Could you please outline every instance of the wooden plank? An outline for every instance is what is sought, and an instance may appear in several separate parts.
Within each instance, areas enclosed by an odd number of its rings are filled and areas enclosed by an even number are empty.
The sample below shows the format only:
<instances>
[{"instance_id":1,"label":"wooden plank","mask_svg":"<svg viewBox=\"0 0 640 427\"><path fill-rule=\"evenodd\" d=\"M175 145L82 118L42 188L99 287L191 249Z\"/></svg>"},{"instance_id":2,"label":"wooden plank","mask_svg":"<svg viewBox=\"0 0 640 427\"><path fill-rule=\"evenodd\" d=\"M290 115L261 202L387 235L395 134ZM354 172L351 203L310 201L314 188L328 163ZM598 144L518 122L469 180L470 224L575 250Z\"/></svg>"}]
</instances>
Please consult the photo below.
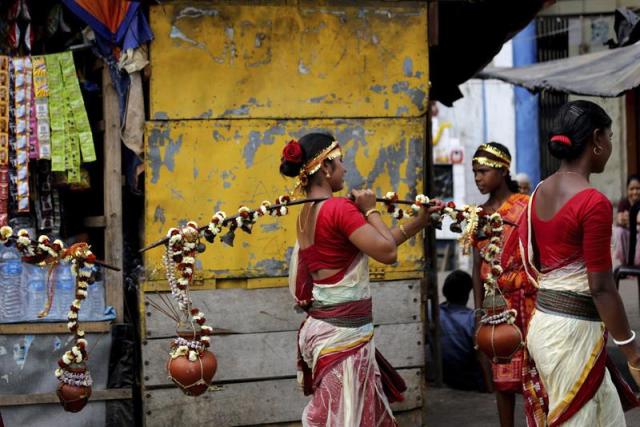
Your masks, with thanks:
<instances>
[{"instance_id":1,"label":"wooden plank","mask_svg":"<svg viewBox=\"0 0 640 427\"><path fill-rule=\"evenodd\" d=\"M67 323L50 323L27 323L5 324L0 324L0 335L15 335L38 334L64 334L68 333ZM88 333L107 333L111 331L111 321L95 321L93 322L80 322L82 329Z\"/></svg>"},{"instance_id":2,"label":"wooden plank","mask_svg":"<svg viewBox=\"0 0 640 427\"><path fill-rule=\"evenodd\" d=\"M210 391L196 398L186 396L176 388L145 391L143 396L146 425L156 427L182 425L225 427L299 421L303 409L309 400L300 390L295 379L275 380L238 383L225 385L216 391ZM419 369L399 370L409 387L405 395L405 400L392 405L393 411L408 411L422 406L419 389L422 381L422 375Z\"/></svg>"},{"instance_id":3,"label":"wooden plank","mask_svg":"<svg viewBox=\"0 0 640 427\"><path fill-rule=\"evenodd\" d=\"M122 191L121 145L120 136L120 124L118 98L111 82L108 66L104 65L102 74L103 94L103 110L105 126L104 139L104 189L105 245L105 262L122 270L123 264ZM113 271L105 268L106 304L114 307L116 311L116 322L121 323L123 319L123 276L122 271Z\"/></svg>"},{"instance_id":4,"label":"wooden plank","mask_svg":"<svg viewBox=\"0 0 640 427\"><path fill-rule=\"evenodd\" d=\"M212 341L212 349L218 360L218 370L215 377L215 382L242 381L261 379L296 377L296 347L297 331L215 336ZM423 336L423 324L419 323L377 326L375 330L375 344L394 367L401 368L423 367L424 363ZM143 345L143 371L145 387L172 385L166 374L166 364L168 359L169 339L147 340Z\"/></svg>"},{"instance_id":5,"label":"wooden plank","mask_svg":"<svg viewBox=\"0 0 640 427\"><path fill-rule=\"evenodd\" d=\"M0 395L0 407L14 406L33 405L41 404L58 403L59 401L56 393L39 393L35 394L5 395ZM123 400L127 400L132 398L132 391L130 388L122 389L93 390L89 401Z\"/></svg>"},{"instance_id":6,"label":"wooden plank","mask_svg":"<svg viewBox=\"0 0 640 427\"><path fill-rule=\"evenodd\" d=\"M236 333L246 333L288 331L297 330L305 316L295 311L292 297L288 288L272 288L268 289L224 289L190 292L195 306L203 310L210 324L217 328L230 330ZM374 307L374 324L395 324L419 322L421 317L420 284L419 280L404 280L391 282L376 282L371 284L371 289ZM147 338L175 337L175 322L147 303L145 308L146 334ZM159 295L155 293L146 293L144 298L162 306ZM164 295L171 300L169 294Z\"/></svg>"}]
</instances>

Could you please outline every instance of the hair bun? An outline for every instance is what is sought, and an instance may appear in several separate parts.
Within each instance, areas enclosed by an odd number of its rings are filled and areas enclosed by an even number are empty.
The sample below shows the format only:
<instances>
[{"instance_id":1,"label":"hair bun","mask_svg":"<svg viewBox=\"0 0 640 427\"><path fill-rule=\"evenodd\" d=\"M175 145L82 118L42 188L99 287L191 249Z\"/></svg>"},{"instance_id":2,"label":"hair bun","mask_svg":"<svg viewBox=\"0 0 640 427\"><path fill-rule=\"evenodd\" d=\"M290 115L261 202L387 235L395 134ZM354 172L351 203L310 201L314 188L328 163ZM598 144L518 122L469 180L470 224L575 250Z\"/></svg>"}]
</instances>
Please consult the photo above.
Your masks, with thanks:
<instances>
[{"instance_id":1,"label":"hair bun","mask_svg":"<svg viewBox=\"0 0 640 427\"><path fill-rule=\"evenodd\" d=\"M304 161L304 153L300 144L295 140L290 140L285 146L282 153L280 169L280 173L289 177L294 177L298 176L303 165Z\"/></svg>"},{"instance_id":2,"label":"hair bun","mask_svg":"<svg viewBox=\"0 0 640 427\"><path fill-rule=\"evenodd\" d=\"M282 154L282 158L288 162L294 164L302 164L304 160L304 156L303 153L302 148L299 143L295 140L291 140L285 146Z\"/></svg>"}]
</instances>

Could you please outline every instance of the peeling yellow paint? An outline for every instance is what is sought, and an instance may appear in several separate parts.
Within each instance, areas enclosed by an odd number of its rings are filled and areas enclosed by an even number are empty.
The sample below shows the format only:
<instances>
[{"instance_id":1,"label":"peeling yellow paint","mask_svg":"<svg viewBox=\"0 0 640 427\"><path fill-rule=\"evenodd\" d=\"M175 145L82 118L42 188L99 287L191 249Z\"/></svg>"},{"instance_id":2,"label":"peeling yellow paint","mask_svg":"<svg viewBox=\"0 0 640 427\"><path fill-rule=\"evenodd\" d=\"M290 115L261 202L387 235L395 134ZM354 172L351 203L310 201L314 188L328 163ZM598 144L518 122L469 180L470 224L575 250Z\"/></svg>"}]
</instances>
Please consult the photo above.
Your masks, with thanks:
<instances>
[{"instance_id":1,"label":"peeling yellow paint","mask_svg":"<svg viewBox=\"0 0 640 427\"><path fill-rule=\"evenodd\" d=\"M288 141L311 131L328 131L335 135L344 148L344 161L347 166L347 188L368 185L381 196L392 188L405 198L415 197L415 188L421 188L425 123L423 118L412 119L314 120L305 121L239 120L150 122L147 127L146 174L145 245L162 238L170 227L193 219L203 226L217 210L224 210L231 216L241 204L256 208L265 199L271 200L291 189L293 182L279 175L278 170L282 147ZM196 279L212 279L285 276L288 268L287 257L295 241L295 220L297 208L291 207L291 215L283 218L263 217L255 226L251 235L238 231L234 248L228 247L218 241L198 257L201 266ZM401 247L398 266L384 267L372 264L372 268L383 268L389 272L413 272L422 270L423 260L422 244L416 241ZM145 264L151 280L161 280L161 248L145 252ZM163 223L157 219L156 207L163 208ZM192 172L195 167L200 171L196 178ZM177 150L175 141L182 141Z\"/></svg>"},{"instance_id":2,"label":"peeling yellow paint","mask_svg":"<svg viewBox=\"0 0 640 427\"><path fill-rule=\"evenodd\" d=\"M319 5L318 1L301 1L298 7L274 4L232 5L215 3L179 2L150 7L150 19L155 38L150 56L153 72L150 88L151 119L208 119L226 117L258 118L359 117L414 117L426 113L428 87L427 3L371 5Z\"/></svg>"}]
</instances>

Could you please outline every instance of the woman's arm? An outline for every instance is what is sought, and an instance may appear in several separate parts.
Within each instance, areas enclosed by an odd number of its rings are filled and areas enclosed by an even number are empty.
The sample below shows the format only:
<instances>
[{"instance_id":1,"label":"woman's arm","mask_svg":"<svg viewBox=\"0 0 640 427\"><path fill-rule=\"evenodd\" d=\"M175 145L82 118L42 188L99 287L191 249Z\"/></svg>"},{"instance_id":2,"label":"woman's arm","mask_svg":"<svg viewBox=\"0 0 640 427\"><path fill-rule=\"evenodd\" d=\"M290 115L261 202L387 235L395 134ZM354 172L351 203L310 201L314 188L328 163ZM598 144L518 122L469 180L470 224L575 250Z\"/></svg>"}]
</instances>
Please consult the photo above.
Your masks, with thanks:
<instances>
[{"instance_id":1,"label":"woman's arm","mask_svg":"<svg viewBox=\"0 0 640 427\"><path fill-rule=\"evenodd\" d=\"M473 248L473 260L472 275L474 295L474 304L476 309L481 309L484 297L484 288L482 283L481 274L481 266L482 260L479 252L477 248Z\"/></svg>"},{"instance_id":2,"label":"woman's arm","mask_svg":"<svg viewBox=\"0 0 640 427\"><path fill-rule=\"evenodd\" d=\"M349 240L363 252L377 261L386 264L391 264L397 261L397 247L416 234L430 223L430 215L443 209L444 203L435 199L434 205L424 209L413 219L402 224L402 228L398 227L391 229L385 224L379 212L371 212L367 218L367 224L359 228L350 235ZM355 202L364 214L375 208L375 194L370 190L353 190Z\"/></svg>"},{"instance_id":3,"label":"woman's arm","mask_svg":"<svg viewBox=\"0 0 640 427\"><path fill-rule=\"evenodd\" d=\"M605 325L613 339L620 341L626 340L632 336L631 330L622 300L615 286L612 274L609 270L609 272L598 272L588 273L588 277L589 285L593 299L601 319ZM624 354L630 364L635 367L640 367L640 349L638 346L638 338L629 344L619 347Z\"/></svg>"},{"instance_id":4,"label":"woman's arm","mask_svg":"<svg viewBox=\"0 0 640 427\"><path fill-rule=\"evenodd\" d=\"M393 264L397 259L397 244L390 230L382 220L380 213L375 211L376 201L375 193L371 190L351 190L355 203L363 214L367 215L367 224L363 225L350 234L349 239L356 247L367 255L380 262L386 264Z\"/></svg>"},{"instance_id":5,"label":"woman's arm","mask_svg":"<svg viewBox=\"0 0 640 427\"><path fill-rule=\"evenodd\" d=\"M421 209L418 215L414 218L412 220L406 221L396 227L391 228L391 232L398 246L402 244L425 228L431 224L431 215L442 211L446 205L445 203L437 199L433 199L430 207Z\"/></svg>"}]
</instances>

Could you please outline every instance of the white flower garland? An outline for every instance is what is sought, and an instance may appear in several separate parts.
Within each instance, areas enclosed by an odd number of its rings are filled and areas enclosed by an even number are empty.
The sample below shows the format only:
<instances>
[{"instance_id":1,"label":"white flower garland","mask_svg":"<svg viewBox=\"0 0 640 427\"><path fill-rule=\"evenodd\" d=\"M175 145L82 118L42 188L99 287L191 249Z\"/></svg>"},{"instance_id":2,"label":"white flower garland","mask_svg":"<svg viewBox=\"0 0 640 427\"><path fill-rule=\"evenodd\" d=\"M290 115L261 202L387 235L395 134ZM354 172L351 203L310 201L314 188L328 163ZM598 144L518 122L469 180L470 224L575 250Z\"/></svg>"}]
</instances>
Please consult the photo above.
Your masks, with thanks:
<instances>
[{"instance_id":1,"label":"white flower garland","mask_svg":"<svg viewBox=\"0 0 640 427\"><path fill-rule=\"evenodd\" d=\"M58 367L55 371L55 375L61 383L79 386L92 386L92 380L88 368L83 372L75 372L68 370L75 364L83 364L88 358L87 348L88 344L85 338L85 332L79 328L78 317L82 302L87 296L88 285L94 281L94 275L93 271L95 256L91 251L89 245L85 243L77 243L66 250L62 241L56 240L52 243L47 235L40 235L36 241L32 240L27 230L21 228L15 236L11 227L3 225L0 229L0 243L5 244L15 242L16 249L21 253L23 261L41 266L49 265L53 267L62 261L70 262L72 273L75 279L76 286L75 299L71 302L70 309L67 315L67 327L74 336L75 342L71 349L65 352L58 361ZM47 315L53 296L50 292L46 307L38 316L43 317Z\"/></svg>"}]
</instances>

